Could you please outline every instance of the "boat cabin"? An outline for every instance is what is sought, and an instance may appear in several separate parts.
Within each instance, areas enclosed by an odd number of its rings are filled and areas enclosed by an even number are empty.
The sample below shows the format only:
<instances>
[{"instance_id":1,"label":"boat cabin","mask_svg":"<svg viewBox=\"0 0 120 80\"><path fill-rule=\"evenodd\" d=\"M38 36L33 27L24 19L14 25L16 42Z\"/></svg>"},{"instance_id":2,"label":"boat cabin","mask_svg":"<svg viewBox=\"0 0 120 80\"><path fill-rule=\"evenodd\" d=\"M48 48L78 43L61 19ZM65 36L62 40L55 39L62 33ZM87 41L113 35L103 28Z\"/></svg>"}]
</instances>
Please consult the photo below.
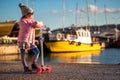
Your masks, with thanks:
<instances>
[{"instance_id":1,"label":"boat cabin","mask_svg":"<svg viewBox=\"0 0 120 80\"><path fill-rule=\"evenodd\" d=\"M92 43L90 31L89 30L80 29L76 30L76 32L77 38L73 40L76 42L87 43Z\"/></svg>"}]
</instances>

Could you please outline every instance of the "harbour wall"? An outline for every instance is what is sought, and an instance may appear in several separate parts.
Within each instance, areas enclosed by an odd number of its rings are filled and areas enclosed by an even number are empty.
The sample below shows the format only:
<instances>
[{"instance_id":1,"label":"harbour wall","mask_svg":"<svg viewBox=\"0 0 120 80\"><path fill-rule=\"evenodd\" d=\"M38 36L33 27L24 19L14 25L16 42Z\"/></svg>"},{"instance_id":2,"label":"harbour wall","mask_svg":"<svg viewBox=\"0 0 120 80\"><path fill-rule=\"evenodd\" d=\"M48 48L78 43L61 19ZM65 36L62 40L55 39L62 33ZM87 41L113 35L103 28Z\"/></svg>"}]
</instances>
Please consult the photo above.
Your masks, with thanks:
<instances>
[{"instance_id":1,"label":"harbour wall","mask_svg":"<svg viewBox=\"0 0 120 80\"><path fill-rule=\"evenodd\" d=\"M0 55L5 54L3 55L12 54L19 54L20 52L19 48L17 44L0 44Z\"/></svg>"}]
</instances>

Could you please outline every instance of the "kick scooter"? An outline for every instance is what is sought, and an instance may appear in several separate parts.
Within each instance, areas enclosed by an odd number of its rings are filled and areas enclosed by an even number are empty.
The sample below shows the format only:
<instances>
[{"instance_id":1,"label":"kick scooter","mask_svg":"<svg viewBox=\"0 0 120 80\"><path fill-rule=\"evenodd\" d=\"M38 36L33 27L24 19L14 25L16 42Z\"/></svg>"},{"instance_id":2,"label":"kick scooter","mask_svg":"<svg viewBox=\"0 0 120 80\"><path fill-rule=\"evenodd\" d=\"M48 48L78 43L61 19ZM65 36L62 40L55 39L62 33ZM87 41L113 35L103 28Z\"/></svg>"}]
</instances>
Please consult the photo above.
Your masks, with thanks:
<instances>
[{"instance_id":1,"label":"kick scooter","mask_svg":"<svg viewBox=\"0 0 120 80\"><path fill-rule=\"evenodd\" d=\"M40 40L39 41L41 49L41 66L39 66L36 72L39 74L41 74L43 72L51 73L51 67L49 66L45 66L44 63L44 58L43 45L43 32L41 27L40 32Z\"/></svg>"}]
</instances>

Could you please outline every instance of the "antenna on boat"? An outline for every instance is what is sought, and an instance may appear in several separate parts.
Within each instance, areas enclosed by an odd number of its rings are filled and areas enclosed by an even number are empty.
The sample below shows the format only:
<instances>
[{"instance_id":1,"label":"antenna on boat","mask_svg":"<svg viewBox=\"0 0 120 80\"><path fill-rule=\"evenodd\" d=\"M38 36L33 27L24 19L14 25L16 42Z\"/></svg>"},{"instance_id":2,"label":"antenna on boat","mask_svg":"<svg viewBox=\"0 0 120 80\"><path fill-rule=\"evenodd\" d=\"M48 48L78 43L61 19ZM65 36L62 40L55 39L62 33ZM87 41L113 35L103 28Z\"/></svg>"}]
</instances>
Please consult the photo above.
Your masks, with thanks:
<instances>
[{"instance_id":1,"label":"antenna on boat","mask_svg":"<svg viewBox=\"0 0 120 80\"><path fill-rule=\"evenodd\" d=\"M88 0L86 0L87 6L87 25L86 30L87 28L90 32L90 24L89 15L88 4Z\"/></svg>"}]
</instances>

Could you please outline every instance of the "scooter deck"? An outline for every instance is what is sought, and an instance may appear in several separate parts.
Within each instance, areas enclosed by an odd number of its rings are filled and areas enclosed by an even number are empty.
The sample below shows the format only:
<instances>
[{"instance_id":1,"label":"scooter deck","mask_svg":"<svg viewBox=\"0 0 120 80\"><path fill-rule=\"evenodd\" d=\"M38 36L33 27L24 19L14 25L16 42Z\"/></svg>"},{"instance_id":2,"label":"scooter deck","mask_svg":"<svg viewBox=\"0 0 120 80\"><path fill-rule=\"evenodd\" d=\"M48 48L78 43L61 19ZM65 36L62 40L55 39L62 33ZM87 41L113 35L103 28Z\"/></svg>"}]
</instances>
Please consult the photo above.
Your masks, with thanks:
<instances>
[{"instance_id":1,"label":"scooter deck","mask_svg":"<svg viewBox=\"0 0 120 80\"><path fill-rule=\"evenodd\" d=\"M49 66L39 66L38 69L34 70L31 71L33 72L24 72L24 74L40 74L44 72L47 73L51 73L51 67Z\"/></svg>"}]
</instances>

